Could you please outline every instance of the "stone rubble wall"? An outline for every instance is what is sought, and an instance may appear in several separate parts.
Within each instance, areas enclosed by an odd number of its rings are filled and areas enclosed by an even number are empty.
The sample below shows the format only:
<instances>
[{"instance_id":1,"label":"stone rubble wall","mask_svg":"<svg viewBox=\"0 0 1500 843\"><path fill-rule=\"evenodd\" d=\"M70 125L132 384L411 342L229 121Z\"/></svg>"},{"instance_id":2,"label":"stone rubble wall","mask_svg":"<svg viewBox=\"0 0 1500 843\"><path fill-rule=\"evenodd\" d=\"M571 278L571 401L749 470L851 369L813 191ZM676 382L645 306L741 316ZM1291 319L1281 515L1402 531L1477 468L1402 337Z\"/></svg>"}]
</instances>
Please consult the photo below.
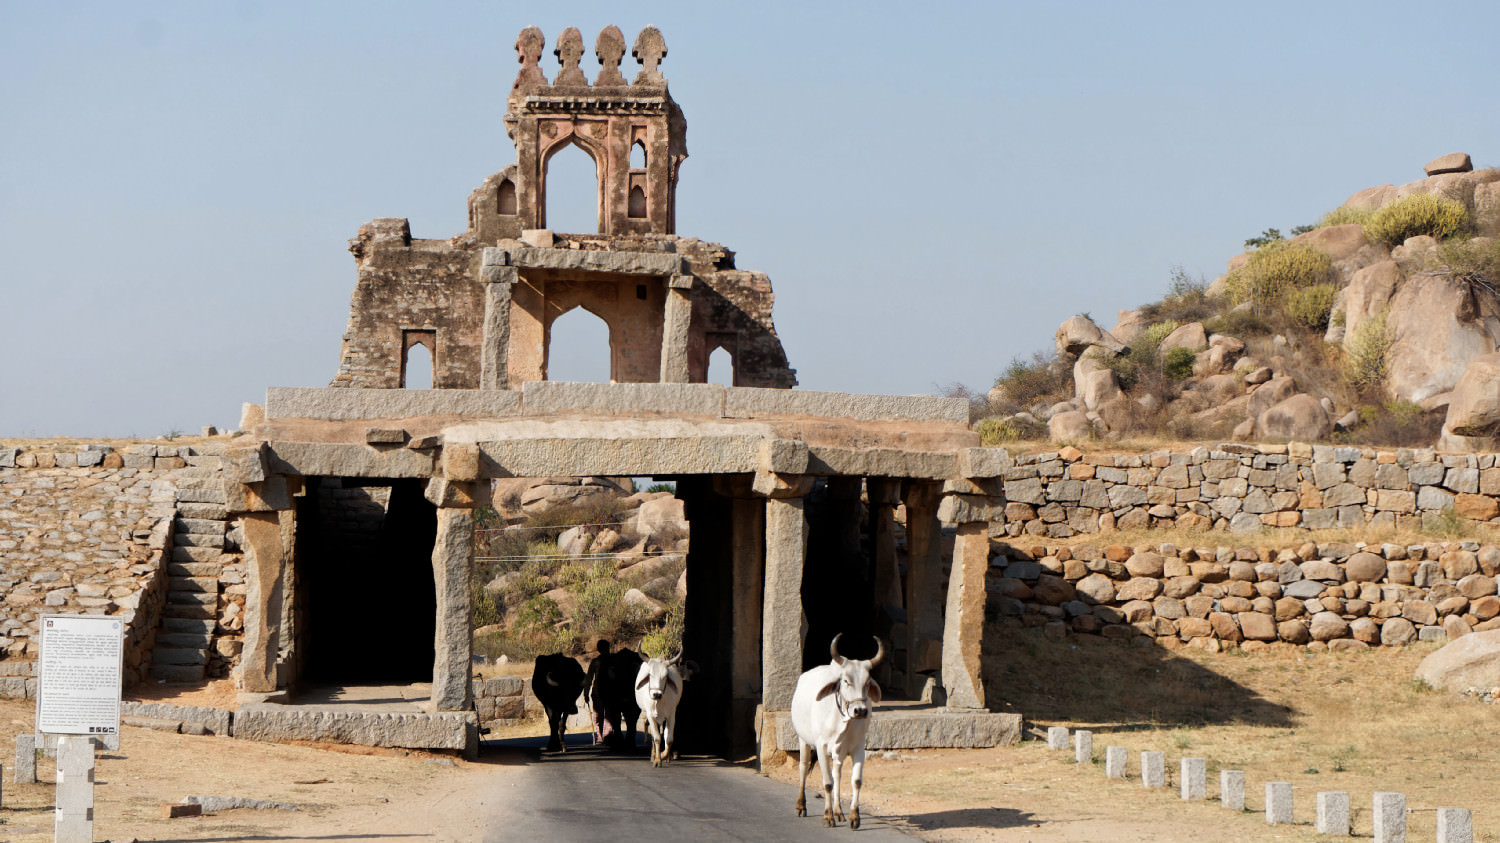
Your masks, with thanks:
<instances>
[{"instance_id":1,"label":"stone rubble wall","mask_svg":"<svg viewBox=\"0 0 1500 843\"><path fill-rule=\"evenodd\" d=\"M188 446L142 443L123 445L38 442L0 448L0 616L0 697L34 697L39 617L45 614L98 614L120 617L126 621L124 680L126 687L146 679L157 626L167 597L170 564L176 554L199 550L172 547L173 525L182 488L210 483L201 476L218 472L217 459Z\"/></svg>"},{"instance_id":2,"label":"stone rubble wall","mask_svg":"<svg viewBox=\"0 0 1500 843\"><path fill-rule=\"evenodd\" d=\"M1137 548L1123 546L1023 547L995 539L986 583L991 612L1010 624L1042 628L1052 638L1081 633L1121 639L1138 638L1169 648L1192 646L1215 651L1230 645L1254 652L1276 645L1338 650L1401 645L1417 640L1446 640L1500 627L1500 606L1496 578L1500 571L1500 547L1472 542L1432 542L1414 545L1325 543L1278 551L1230 546L1187 548L1167 544Z\"/></svg>"},{"instance_id":3,"label":"stone rubble wall","mask_svg":"<svg viewBox=\"0 0 1500 843\"><path fill-rule=\"evenodd\" d=\"M1007 505L1004 526L1006 535L1061 538L1116 529L1175 526L1250 534L1267 527L1414 529L1451 517L1500 524L1500 466L1494 454L1447 455L1428 449L1377 450L1292 442L1286 445L1223 445L1180 453L1161 451L1140 455L1085 454L1075 449L1018 457L1004 476Z\"/></svg>"}]
</instances>

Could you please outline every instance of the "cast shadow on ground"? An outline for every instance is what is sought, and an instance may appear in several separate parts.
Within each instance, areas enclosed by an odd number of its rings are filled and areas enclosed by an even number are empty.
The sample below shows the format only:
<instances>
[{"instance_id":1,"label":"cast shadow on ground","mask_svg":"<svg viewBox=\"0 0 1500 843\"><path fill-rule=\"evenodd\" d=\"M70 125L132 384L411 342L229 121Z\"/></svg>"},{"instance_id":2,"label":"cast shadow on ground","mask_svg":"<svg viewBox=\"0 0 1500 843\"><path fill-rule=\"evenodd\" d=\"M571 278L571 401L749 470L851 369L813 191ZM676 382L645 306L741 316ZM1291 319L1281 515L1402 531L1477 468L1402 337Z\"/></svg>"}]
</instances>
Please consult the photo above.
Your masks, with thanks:
<instances>
[{"instance_id":1,"label":"cast shadow on ground","mask_svg":"<svg viewBox=\"0 0 1500 843\"><path fill-rule=\"evenodd\" d=\"M991 709L1019 713L1029 722L1066 722L1107 731L1124 731L1137 728L1182 727L1235 724L1275 727L1293 726L1292 711L1186 657L1166 649L1145 638L1120 640L1072 634L1057 640L1046 637L1039 627L1022 627L1017 620L1008 618L986 622L982 667L987 703Z\"/></svg>"},{"instance_id":2,"label":"cast shadow on ground","mask_svg":"<svg viewBox=\"0 0 1500 843\"><path fill-rule=\"evenodd\" d=\"M1012 808L966 808L907 815L882 815L881 819L885 820L895 827L918 832L961 828L984 829L1005 829L1040 826L1041 822L1030 813Z\"/></svg>"}]
</instances>

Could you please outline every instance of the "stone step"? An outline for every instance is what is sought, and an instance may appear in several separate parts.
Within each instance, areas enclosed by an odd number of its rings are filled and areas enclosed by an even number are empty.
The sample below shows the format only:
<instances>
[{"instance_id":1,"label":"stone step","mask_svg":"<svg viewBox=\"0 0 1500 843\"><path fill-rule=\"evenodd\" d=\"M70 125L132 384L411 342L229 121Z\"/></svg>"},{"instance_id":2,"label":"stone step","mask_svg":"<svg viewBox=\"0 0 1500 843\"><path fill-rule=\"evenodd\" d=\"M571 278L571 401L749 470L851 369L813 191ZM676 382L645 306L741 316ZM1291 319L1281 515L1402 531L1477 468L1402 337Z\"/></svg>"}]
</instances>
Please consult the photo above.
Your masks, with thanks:
<instances>
[{"instance_id":1,"label":"stone step","mask_svg":"<svg viewBox=\"0 0 1500 843\"><path fill-rule=\"evenodd\" d=\"M223 567L222 563L216 562L192 562L186 563L172 562L167 564L166 571L169 577L212 577L217 578Z\"/></svg>"},{"instance_id":2,"label":"stone step","mask_svg":"<svg viewBox=\"0 0 1500 843\"><path fill-rule=\"evenodd\" d=\"M175 546L172 550L171 561L184 563L195 562L218 562L223 554L222 550L217 548L182 546Z\"/></svg>"},{"instance_id":3,"label":"stone step","mask_svg":"<svg viewBox=\"0 0 1500 843\"><path fill-rule=\"evenodd\" d=\"M207 548L222 549L225 542L225 536L221 534L217 535L208 535L192 533L183 533L179 532L174 534L173 541L174 547L185 548Z\"/></svg>"},{"instance_id":4,"label":"stone step","mask_svg":"<svg viewBox=\"0 0 1500 843\"><path fill-rule=\"evenodd\" d=\"M222 505L209 503L179 502L177 509L179 517L186 519L196 519L225 521L228 517L228 512L226 507Z\"/></svg>"},{"instance_id":5,"label":"stone step","mask_svg":"<svg viewBox=\"0 0 1500 843\"><path fill-rule=\"evenodd\" d=\"M198 632L158 632L155 637L156 647L181 648L207 650L211 645L211 631L200 631Z\"/></svg>"},{"instance_id":6,"label":"stone step","mask_svg":"<svg viewBox=\"0 0 1500 843\"><path fill-rule=\"evenodd\" d=\"M222 489L198 489L180 488L177 494L178 503L209 503L223 505L227 502Z\"/></svg>"},{"instance_id":7,"label":"stone step","mask_svg":"<svg viewBox=\"0 0 1500 843\"><path fill-rule=\"evenodd\" d=\"M207 651L198 649L163 647L159 646L152 651L153 665L204 665L207 661Z\"/></svg>"},{"instance_id":8,"label":"stone step","mask_svg":"<svg viewBox=\"0 0 1500 843\"><path fill-rule=\"evenodd\" d=\"M205 676L206 665L177 665L155 664L150 668L149 675L154 679L163 680L170 683L190 683L201 682Z\"/></svg>"},{"instance_id":9,"label":"stone step","mask_svg":"<svg viewBox=\"0 0 1500 843\"><path fill-rule=\"evenodd\" d=\"M217 593L178 591L168 591L167 596L167 605L200 605L212 607L216 605L218 597Z\"/></svg>"},{"instance_id":10,"label":"stone step","mask_svg":"<svg viewBox=\"0 0 1500 843\"><path fill-rule=\"evenodd\" d=\"M180 536L185 534L202 535L214 535L223 536L227 530L227 523L222 520L199 519L193 518L179 517L174 519L173 528L176 534Z\"/></svg>"},{"instance_id":11,"label":"stone step","mask_svg":"<svg viewBox=\"0 0 1500 843\"><path fill-rule=\"evenodd\" d=\"M186 592L202 594L217 594L219 582L217 576L198 577L188 576L170 576L168 583L169 594Z\"/></svg>"},{"instance_id":12,"label":"stone step","mask_svg":"<svg viewBox=\"0 0 1500 843\"><path fill-rule=\"evenodd\" d=\"M217 617L217 607L213 605L168 603L162 609L164 618L179 619L184 618L189 619L206 620L212 623Z\"/></svg>"},{"instance_id":13,"label":"stone step","mask_svg":"<svg viewBox=\"0 0 1500 843\"><path fill-rule=\"evenodd\" d=\"M214 619L199 619L184 617L166 617L162 619L161 628L169 633L190 633L206 635L211 635L216 625Z\"/></svg>"}]
</instances>

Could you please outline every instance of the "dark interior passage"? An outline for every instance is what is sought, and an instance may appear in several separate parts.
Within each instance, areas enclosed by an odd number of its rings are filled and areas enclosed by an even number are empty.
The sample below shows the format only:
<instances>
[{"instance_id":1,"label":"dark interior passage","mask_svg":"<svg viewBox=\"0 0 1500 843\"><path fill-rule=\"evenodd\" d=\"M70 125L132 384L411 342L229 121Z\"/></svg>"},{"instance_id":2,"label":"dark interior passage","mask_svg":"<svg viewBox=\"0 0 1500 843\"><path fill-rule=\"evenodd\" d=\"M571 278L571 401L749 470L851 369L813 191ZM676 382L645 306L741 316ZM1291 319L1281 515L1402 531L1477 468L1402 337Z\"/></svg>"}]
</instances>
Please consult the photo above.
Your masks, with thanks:
<instances>
[{"instance_id":1,"label":"dark interior passage","mask_svg":"<svg viewBox=\"0 0 1500 843\"><path fill-rule=\"evenodd\" d=\"M337 478L309 478L306 495L298 500L295 585L302 684L343 683L406 683L431 681L435 652L436 598L431 559L436 536L436 508L424 498L421 480L381 480L341 481Z\"/></svg>"}]
</instances>

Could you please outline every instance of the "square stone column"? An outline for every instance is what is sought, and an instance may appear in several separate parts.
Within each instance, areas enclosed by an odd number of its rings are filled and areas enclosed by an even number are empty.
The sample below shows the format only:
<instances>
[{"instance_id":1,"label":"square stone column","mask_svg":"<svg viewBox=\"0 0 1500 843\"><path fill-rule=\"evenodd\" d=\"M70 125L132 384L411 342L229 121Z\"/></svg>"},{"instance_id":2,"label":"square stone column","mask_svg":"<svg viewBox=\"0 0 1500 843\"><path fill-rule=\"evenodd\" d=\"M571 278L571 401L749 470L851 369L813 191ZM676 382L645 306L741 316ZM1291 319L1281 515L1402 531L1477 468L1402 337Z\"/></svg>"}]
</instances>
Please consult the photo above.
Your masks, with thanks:
<instances>
[{"instance_id":1,"label":"square stone column","mask_svg":"<svg viewBox=\"0 0 1500 843\"><path fill-rule=\"evenodd\" d=\"M276 665L280 642L280 631L285 590L286 550L282 540L282 528L278 512L274 511L244 512L240 517L247 577L246 610L240 666L241 690L248 693L271 693L277 691L277 676Z\"/></svg>"},{"instance_id":2,"label":"square stone column","mask_svg":"<svg viewBox=\"0 0 1500 843\"><path fill-rule=\"evenodd\" d=\"M754 711L762 697L762 635L763 613L762 600L765 584L766 503L758 499L735 499L732 504L732 595L730 631L732 641L731 682L731 723L753 723ZM737 726L730 745L738 756L744 748L734 746L742 736Z\"/></svg>"},{"instance_id":3,"label":"square stone column","mask_svg":"<svg viewBox=\"0 0 1500 843\"><path fill-rule=\"evenodd\" d=\"M688 350L692 309L691 292L694 276L688 275L673 275L669 278L666 300L662 336L660 383L686 383L690 381Z\"/></svg>"},{"instance_id":4,"label":"square stone column","mask_svg":"<svg viewBox=\"0 0 1500 843\"><path fill-rule=\"evenodd\" d=\"M472 594L470 558L474 537L473 496L469 484L435 480L429 483L428 497L438 504L436 537L432 554L432 562L436 597L435 652L430 706L437 711L462 711L468 709L471 701L471 632L470 625Z\"/></svg>"},{"instance_id":5,"label":"square stone column","mask_svg":"<svg viewBox=\"0 0 1500 843\"><path fill-rule=\"evenodd\" d=\"M482 341L480 388L497 390L510 388L508 363L510 339L510 321L512 301L512 289L518 278L516 267L486 264L482 268L482 279L485 283L485 306ZM486 250L486 259L490 258L490 250Z\"/></svg>"},{"instance_id":6,"label":"square stone column","mask_svg":"<svg viewBox=\"0 0 1500 843\"><path fill-rule=\"evenodd\" d=\"M896 505L900 503L900 485L898 481L880 478L869 478L866 483L869 505L870 538L875 570L874 599L877 605L904 609L904 599L901 587L901 578L897 556L894 515Z\"/></svg>"},{"instance_id":7,"label":"square stone column","mask_svg":"<svg viewBox=\"0 0 1500 843\"><path fill-rule=\"evenodd\" d=\"M983 708L985 696L981 678L980 655L986 593L985 582L989 553L988 524L983 522L967 522L958 526L947 593L942 652L942 679L949 707Z\"/></svg>"},{"instance_id":8,"label":"square stone column","mask_svg":"<svg viewBox=\"0 0 1500 843\"><path fill-rule=\"evenodd\" d=\"M914 697L922 692L925 679L923 672L932 672L941 669L941 643L943 631L940 524L937 517L940 483L914 481L905 488L904 502L906 507L908 566L905 597L907 616L906 666L907 690Z\"/></svg>"},{"instance_id":9,"label":"square stone column","mask_svg":"<svg viewBox=\"0 0 1500 843\"><path fill-rule=\"evenodd\" d=\"M799 497L772 497L765 502L765 567L762 624L762 705L766 711L788 711L796 683L802 671L802 650L801 630L803 619L801 589L808 534L803 498Z\"/></svg>"}]
</instances>

